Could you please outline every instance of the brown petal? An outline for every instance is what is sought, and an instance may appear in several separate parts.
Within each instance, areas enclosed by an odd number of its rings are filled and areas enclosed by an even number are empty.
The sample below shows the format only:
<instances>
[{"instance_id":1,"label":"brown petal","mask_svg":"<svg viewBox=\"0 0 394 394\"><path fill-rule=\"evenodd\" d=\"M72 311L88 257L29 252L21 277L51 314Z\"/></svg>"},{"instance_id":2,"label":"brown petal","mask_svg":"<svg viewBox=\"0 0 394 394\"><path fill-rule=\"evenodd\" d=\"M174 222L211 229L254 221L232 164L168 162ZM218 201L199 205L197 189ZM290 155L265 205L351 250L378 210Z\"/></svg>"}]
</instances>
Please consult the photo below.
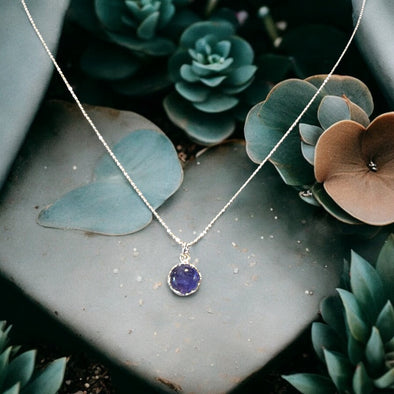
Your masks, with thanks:
<instances>
[{"instance_id":1,"label":"brown petal","mask_svg":"<svg viewBox=\"0 0 394 394\"><path fill-rule=\"evenodd\" d=\"M361 152L361 138L365 128L359 123L349 120L345 120L336 123L329 128L322 134L317 143L315 151L315 168L314 166L316 180L320 183L324 182L332 176L347 172L351 173L359 172L361 168L365 167Z\"/></svg>"}]
</instances>

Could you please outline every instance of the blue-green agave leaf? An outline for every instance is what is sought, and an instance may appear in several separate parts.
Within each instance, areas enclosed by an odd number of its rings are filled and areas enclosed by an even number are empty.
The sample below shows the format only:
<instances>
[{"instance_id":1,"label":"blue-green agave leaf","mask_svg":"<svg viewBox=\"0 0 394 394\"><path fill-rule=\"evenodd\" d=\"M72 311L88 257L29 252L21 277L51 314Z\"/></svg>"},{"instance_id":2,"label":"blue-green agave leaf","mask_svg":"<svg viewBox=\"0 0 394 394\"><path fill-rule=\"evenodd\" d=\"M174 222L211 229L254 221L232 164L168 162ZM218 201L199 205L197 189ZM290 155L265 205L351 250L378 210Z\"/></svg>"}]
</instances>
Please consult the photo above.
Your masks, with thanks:
<instances>
[{"instance_id":1,"label":"blue-green agave leaf","mask_svg":"<svg viewBox=\"0 0 394 394\"><path fill-rule=\"evenodd\" d=\"M393 368L389 370L383 375L377 379L374 380L374 383L375 387L384 389L387 388L394 388L394 368Z\"/></svg>"},{"instance_id":2,"label":"blue-green agave leaf","mask_svg":"<svg viewBox=\"0 0 394 394\"><path fill-rule=\"evenodd\" d=\"M392 304L389 300L385 305L378 316L375 324L382 338L383 343L387 342L394 337L394 309Z\"/></svg>"},{"instance_id":3,"label":"blue-green agave leaf","mask_svg":"<svg viewBox=\"0 0 394 394\"><path fill-rule=\"evenodd\" d=\"M355 372L353 376L352 387L355 394L370 394L372 391L373 387L373 383L372 379L368 376L367 372L363 363L359 363L356 368Z\"/></svg>"},{"instance_id":4,"label":"blue-green agave leaf","mask_svg":"<svg viewBox=\"0 0 394 394\"><path fill-rule=\"evenodd\" d=\"M340 352L344 352L344 344L341 338L337 334L333 328L326 324L318 322L314 322L312 325L311 334L312 341L314 349L319 358L323 361L325 360L324 349Z\"/></svg>"},{"instance_id":5,"label":"blue-green agave leaf","mask_svg":"<svg viewBox=\"0 0 394 394\"><path fill-rule=\"evenodd\" d=\"M191 104L174 93L172 93L165 98L163 103L166 112L171 121L186 132L191 139L196 142L205 145L212 145L220 142L231 135L235 129L235 121L232 117L225 113L221 114L214 114L204 113L194 108Z\"/></svg>"},{"instance_id":6,"label":"blue-green agave leaf","mask_svg":"<svg viewBox=\"0 0 394 394\"><path fill-rule=\"evenodd\" d=\"M300 123L299 126L299 131L303 142L310 145L315 146L318 140L323 132L323 130L321 127L304 123Z\"/></svg>"},{"instance_id":7,"label":"blue-green agave leaf","mask_svg":"<svg viewBox=\"0 0 394 394\"><path fill-rule=\"evenodd\" d=\"M394 234L390 234L388 237L379 254L376 265L376 269L380 276L384 284L387 293L390 300L394 305L394 241Z\"/></svg>"},{"instance_id":8,"label":"blue-green agave leaf","mask_svg":"<svg viewBox=\"0 0 394 394\"><path fill-rule=\"evenodd\" d=\"M320 312L324 320L328 325L334 329L337 334L342 340L346 340L346 329L344 317L343 312L343 308L342 303L340 298L338 294L330 296L323 299L320 305Z\"/></svg>"},{"instance_id":9,"label":"blue-green agave leaf","mask_svg":"<svg viewBox=\"0 0 394 394\"><path fill-rule=\"evenodd\" d=\"M379 331L375 326L372 329L371 335L366 345L365 352L366 361L368 366L368 370L371 371L374 376L380 372L384 371L385 361L385 354L384 345L380 335Z\"/></svg>"},{"instance_id":10,"label":"blue-green agave leaf","mask_svg":"<svg viewBox=\"0 0 394 394\"><path fill-rule=\"evenodd\" d=\"M27 351L14 358L9 364L7 371L7 375L3 386L9 387L14 385L19 382L21 387L25 386L32 376L34 371L36 354L36 350L30 350L32 351Z\"/></svg>"},{"instance_id":11,"label":"blue-green agave leaf","mask_svg":"<svg viewBox=\"0 0 394 394\"><path fill-rule=\"evenodd\" d=\"M340 353L327 350L324 350L324 353L328 372L332 380L339 392L343 392L350 391L351 385L352 374L353 368L349 361L345 356Z\"/></svg>"},{"instance_id":12,"label":"blue-green agave leaf","mask_svg":"<svg viewBox=\"0 0 394 394\"><path fill-rule=\"evenodd\" d=\"M152 217L151 213L131 187L111 158L107 154L98 163L94 172L94 182L70 191L52 205L40 212L38 223L47 227L74 229L104 234L118 235L131 233L140 230L150 223ZM125 137L113 147L113 152L153 207L157 208L179 188L183 178L183 173L175 150L169 139L162 133L151 130L136 130Z\"/></svg>"},{"instance_id":13,"label":"blue-green agave leaf","mask_svg":"<svg viewBox=\"0 0 394 394\"><path fill-rule=\"evenodd\" d=\"M353 365L357 365L360 361L364 360L365 354L365 344L364 344L359 341L355 339L351 333L348 333L347 352L348 357L350 361Z\"/></svg>"},{"instance_id":14,"label":"blue-green agave leaf","mask_svg":"<svg viewBox=\"0 0 394 394\"><path fill-rule=\"evenodd\" d=\"M2 394L19 394L20 392L20 384L19 382L17 383L8 389L2 392Z\"/></svg>"},{"instance_id":15,"label":"blue-green agave leaf","mask_svg":"<svg viewBox=\"0 0 394 394\"><path fill-rule=\"evenodd\" d=\"M332 125L337 122L343 120L347 120L351 118L350 111L346 100L341 97L329 95L324 97L321 101L318 111L318 117L320 124L323 129L328 129Z\"/></svg>"},{"instance_id":16,"label":"blue-green agave leaf","mask_svg":"<svg viewBox=\"0 0 394 394\"><path fill-rule=\"evenodd\" d=\"M341 289L337 289L342 301L343 305L345 309L345 316L348 328L355 339L360 342L366 343L369 337L369 328L366 322L366 319L362 310L355 297L351 292Z\"/></svg>"},{"instance_id":17,"label":"blue-green agave leaf","mask_svg":"<svg viewBox=\"0 0 394 394\"><path fill-rule=\"evenodd\" d=\"M351 255L350 282L352 291L358 303L368 316L371 326L375 323L377 317L384 305L386 300L385 293L382 281L379 275L376 271L375 268L359 255L352 250Z\"/></svg>"},{"instance_id":18,"label":"blue-green agave leaf","mask_svg":"<svg viewBox=\"0 0 394 394\"><path fill-rule=\"evenodd\" d=\"M66 365L66 358L61 358L52 362L46 366L43 370L38 373L36 377L23 388L23 394L55 394L59 389L62 383L65 371Z\"/></svg>"},{"instance_id":19,"label":"blue-green agave leaf","mask_svg":"<svg viewBox=\"0 0 394 394\"><path fill-rule=\"evenodd\" d=\"M315 374L303 373L299 373L301 374L285 375L281 377L288 382L299 391L304 394L331 394L335 391L335 387L332 382L328 377L320 375Z\"/></svg>"},{"instance_id":20,"label":"blue-green agave leaf","mask_svg":"<svg viewBox=\"0 0 394 394\"><path fill-rule=\"evenodd\" d=\"M333 75L324 88L322 93L325 95L341 96L346 96L350 101L356 104L364 110L368 117L371 115L374 107L372 95L367 86L363 82L356 78L348 76ZM317 88L322 84L326 76L327 75L316 75L305 79Z\"/></svg>"}]
</instances>

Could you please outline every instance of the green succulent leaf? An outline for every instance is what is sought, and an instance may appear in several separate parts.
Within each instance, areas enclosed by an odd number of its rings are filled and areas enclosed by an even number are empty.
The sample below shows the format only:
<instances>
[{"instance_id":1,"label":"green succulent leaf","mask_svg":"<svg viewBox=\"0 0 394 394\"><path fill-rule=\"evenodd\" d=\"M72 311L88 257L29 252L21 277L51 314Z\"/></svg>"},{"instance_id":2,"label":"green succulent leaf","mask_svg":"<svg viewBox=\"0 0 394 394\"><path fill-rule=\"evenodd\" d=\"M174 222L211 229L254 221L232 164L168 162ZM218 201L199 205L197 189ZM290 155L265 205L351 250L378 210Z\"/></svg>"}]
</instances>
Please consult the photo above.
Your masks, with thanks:
<instances>
[{"instance_id":1,"label":"green succulent leaf","mask_svg":"<svg viewBox=\"0 0 394 394\"><path fill-rule=\"evenodd\" d=\"M313 346L315 351L319 358L323 361L325 360L324 349L340 352L344 352L344 345L342 340L337 334L333 328L326 324L318 322L314 322L312 325L311 334Z\"/></svg>"},{"instance_id":2,"label":"green succulent leaf","mask_svg":"<svg viewBox=\"0 0 394 394\"><path fill-rule=\"evenodd\" d=\"M375 326L372 329L371 335L366 345L365 351L366 361L368 366L368 370L371 371L374 376L384 370L385 354L384 345L380 335L379 331Z\"/></svg>"},{"instance_id":3,"label":"green succulent leaf","mask_svg":"<svg viewBox=\"0 0 394 394\"><path fill-rule=\"evenodd\" d=\"M11 353L12 348L11 346L6 349L0 354L0 387L2 387L4 383L4 381L6 377L6 373L8 368L10 355Z\"/></svg>"},{"instance_id":4,"label":"green succulent leaf","mask_svg":"<svg viewBox=\"0 0 394 394\"><path fill-rule=\"evenodd\" d=\"M373 382L371 378L369 377L367 372L363 363L359 363L356 368L355 372L353 376L352 387L355 394L368 394L372 392L373 388Z\"/></svg>"},{"instance_id":5,"label":"green succulent leaf","mask_svg":"<svg viewBox=\"0 0 394 394\"><path fill-rule=\"evenodd\" d=\"M80 61L82 70L87 74L97 79L101 79L111 81L121 80L130 77L135 74L141 65L140 61L128 51L122 48L101 43L96 45L90 45L83 54Z\"/></svg>"},{"instance_id":6,"label":"green succulent leaf","mask_svg":"<svg viewBox=\"0 0 394 394\"><path fill-rule=\"evenodd\" d=\"M332 380L339 392L343 392L350 391L351 385L351 380L353 372L353 369L349 361L345 356L340 353L334 352L328 350L324 350L324 353L328 372Z\"/></svg>"},{"instance_id":7,"label":"green succulent leaf","mask_svg":"<svg viewBox=\"0 0 394 394\"><path fill-rule=\"evenodd\" d=\"M335 391L335 387L332 382L328 377L320 375L314 374L301 373L297 374L282 376L282 378L289 382L289 383L299 391L304 394L331 394Z\"/></svg>"},{"instance_id":8,"label":"green succulent leaf","mask_svg":"<svg viewBox=\"0 0 394 394\"><path fill-rule=\"evenodd\" d=\"M376 269L380 276L384 284L388 297L394 305L394 285L393 287L394 279L394 234L391 234L387 239L380 252L377 260Z\"/></svg>"},{"instance_id":9,"label":"green succulent leaf","mask_svg":"<svg viewBox=\"0 0 394 394\"><path fill-rule=\"evenodd\" d=\"M364 344L359 341L355 339L351 333L348 334L347 345L347 354L350 361L353 365L357 365L360 361L364 360L365 346Z\"/></svg>"},{"instance_id":10,"label":"green succulent leaf","mask_svg":"<svg viewBox=\"0 0 394 394\"><path fill-rule=\"evenodd\" d=\"M300 123L299 126L299 131L303 142L309 145L315 146L318 140L323 132L323 130L321 127L304 123Z\"/></svg>"},{"instance_id":11,"label":"green succulent leaf","mask_svg":"<svg viewBox=\"0 0 394 394\"><path fill-rule=\"evenodd\" d=\"M110 157L106 155L98 163L94 171L95 181L91 183L71 191L58 200L52 205L40 212L38 223L44 226L57 228L76 229L104 234L127 234L140 230L150 223L152 217L151 213L131 187ZM125 137L112 148L114 153L153 207L157 208L170 196L177 190L183 179L182 170L175 150L170 140L162 133L151 130L136 130Z\"/></svg>"},{"instance_id":12,"label":"green succulent leaf","mask_svg":"<svg viewBox=\"0 0 394 394\"><path fill-rule=\"evenodd\" d=\"M389 300L385 305L378 316L376 322L376 326L379 331L382 338L383 343L387 342L394 337L394 309L392 304Z\"/></svg>"},{"instance_id":13,"label":"green succulent leaf","mask_svg":"<svg viewBox=\"0 0 394 394\"><path fill-rule=\"evenodd\" d=\"M194 108L190 103L184 100L176 94L174 93L167 96L164 100L163 104L168 117L170 118L172 122L185 131L192 140L204 145L212 145L220 142L231 135L235 128L235 120L226 113L213 114L203 113Z\"/></svg>"},{"instance_id":14,"label":"green succulent leaf","mask_svg":"<svg viewBox=\"0 0 394 394\"><path fill-rule=\"evenodd\" d=\"M342 97L327 95L322 100L319 107L318 112L318 117L320 124L323 129L327 129L333 124L339 121L343 120L347 120L351 118L349 108L346 101Z\"/></svg>"},{"instance_id":15,"label":"green succulent leaf","mask_svg":"<svg viewBox=\"0 0 394 394\"><path fill-rule=\"evenodd\" d=\"M7 371L7 375L3 386L9 387L14 385L19 382L21 387L24 387L31 378L33 374L35 364L36 352L35 350L31 350L23 353L12 360L9 364Z\"/></svg>"},{"instance_id":16,"label":"green succulent leaf","mask_svg":"<svg viewBox=\"0 0 394 394\"><path fill-rule=\"evenodd\" d=\"M366 343L369 337L369 328L366 322L366 319L362 310L355 297L351 292L341 289L337 289L342 301L345 311L345 316L348 328L353 336L356 340L362 343Z\"/></svg>"},{"instance_id":17,"label":"green succulent leaf","mask_svg":"<svg viewBox=\"0 0 394 394\"><path fill-rule=\"evenodd\" d=\"M217 93L211 93L205 101L199 102L193 102L193 106L202 112L216 114L224 112L229 110L235 107L239 103L239 99L237 97L231 96L225 94Z\"/></svg>"},{"instance_id":18,"label":"green succulent leaf","mask_svg":"<svg viewBox=\"0 0 394 394\"><path fill-rule=\"evenodd\" d=\"M382 309L385 303L386 299L383 284L381 278L372 265L354 251L351 251L351 263L350 280L352 292L354 295L358 303L368 316L370 324L374 324L379 313Z\"/></svg>"},{"instance_id":19,"label":"green succulent leaf","mask_svg":"<svg viewBox=\"0 0 394 394\"><path fill-rule=\"evenodd\" d=\"M367 86L363 82L356 78L348 76L333 75L323 89L323 95L343 96L344 95L352 102L356 104L364 110L368 117L371 115L374 107L372 95ZM316 75L305 79L317 88L321 85L326 77L326 75Z\"/></svg>"},{"instance_id":20,"label":"green succulent leaf","mask_svg":"<svg viewBox=\"0 0 394 394\"><path fill-rule=\"evenodd\" d=\"M328 325L334 329L337 334L342 340L346 340L346 329L344 317L343 312L343 305L339 296L337 295L330 296L323 299L320 306L320 311L322 316L324 320Z\"/></svg>"},{"instance_id":21,"label":"green succulent leaf","mask_svg":"<svg viewBox=\"0 0 394 394\"><path fill-rule=\"evenodd\" d=\"M315 151L315 147L311 145L305 144L302 140L301 143L301 151L304 158L309 164L313 166L314 164Z\"/></svg>"},{"instance_id":22,"label":"green succulent leaf","mask_svg":"<svg viewBox=\"0 0 394 394\"><path fill-rule=\"evenodd\" d=\"M210 89L205 86L197 84L192 84L185 82L177 82L175 85L176 90L181 96L190 101L194 103L200 103L206 101L210 93Z\"/></svg>"},{"instance_id":23,"label":"green succulent leaf","mask_svg":"<svg viewBox=\"0 0 394 394\"><path fill-rule=\"evenodd\" d=\"M152 39L155 35L160 16L160 12L154 12L147 16L144 20L139 26L137 30L137 36L144 40L148 40Z\"/></svg>"},{"instance_id":24,"label":"green succulent leaf","mask_svg":"<svg viewBox=\"0 0 394 394\"><path fill-rule=\"evenodd\" d=\"M20 384L19 382L17 383L8 389L2 392L2 394L19 394L20 392Z\"/></svg>"},{"instance_id":25,"label":"green succulent leaf","mask_svg":"<svg viewBox=\"0 0 394 394\"><path fill-rule=\"evenodd\" d=\"M383 389L388 388L394 388L394 368L391 369L387 371L387 372L377 379L374 380L374 383L375 387Z\"/></svg>"},{"instance_id":26,"label":"green succulent leaf","mask_svg":"<svg viewBox=\"0 0 394 394\"><path fill-rule=\"evenodd\" d=\"M23 388L23 394L55 394L59 389L62 383L65 371L66 363L66 358L61 358L52 362L46 366L43 370L38 373L36 377Z\"/></svg>"},{"instance_id":27,"label":"green succulent leaf","mask_svg":"<svg viewBox=\"0 0 394 394\"><path fill-rule=\"evenodd\" d=\"M109 30L120 30L122 27L122 16L125 11L125 4L123 1L101 0L95 0L95 8L97 16L102 24Z\"/></svg>"},{"instance_id":28,"label":"green succulent leaf","mask_svg":"<svg viewBox=\"0 0 394 394\"><path fill-rule=\"evenodd\" d=\"M2 353L8 345L9 341L9 334L12 327L11 325L6 328L6 321L0 321L0 353Z\"/></svg>"}]
</instances>

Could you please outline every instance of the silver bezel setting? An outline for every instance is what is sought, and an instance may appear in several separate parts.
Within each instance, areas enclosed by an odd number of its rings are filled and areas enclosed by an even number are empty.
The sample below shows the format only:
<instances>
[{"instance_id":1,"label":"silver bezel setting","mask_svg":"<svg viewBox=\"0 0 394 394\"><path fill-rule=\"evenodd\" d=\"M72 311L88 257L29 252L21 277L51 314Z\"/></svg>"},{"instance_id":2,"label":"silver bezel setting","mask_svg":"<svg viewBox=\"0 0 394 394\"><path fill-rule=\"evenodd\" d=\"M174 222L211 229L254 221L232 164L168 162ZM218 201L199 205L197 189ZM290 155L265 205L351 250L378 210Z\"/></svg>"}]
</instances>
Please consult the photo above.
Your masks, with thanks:
<instances>
[{"instance_id":1,"label":"silver bezel setting","mask_svg":"<svg viewBox=\"0 0 394 394\"><path fill-rule=\"evenodd\" d=\"M196 266L190 263L186 262L180 262L172 267L169 272L167 278L167 283L172 292L177 295L182 297L189 296L197 292L200 287L202 278L202 276L200 272ZM171 283L171 274L173 270L177 267L183 265L187 265L191 267L196 270L199 275L199 280L197 285L196 288L191 291L187 293L183 293L174 288L173 287Z\"/></svg>"}]
</instances>

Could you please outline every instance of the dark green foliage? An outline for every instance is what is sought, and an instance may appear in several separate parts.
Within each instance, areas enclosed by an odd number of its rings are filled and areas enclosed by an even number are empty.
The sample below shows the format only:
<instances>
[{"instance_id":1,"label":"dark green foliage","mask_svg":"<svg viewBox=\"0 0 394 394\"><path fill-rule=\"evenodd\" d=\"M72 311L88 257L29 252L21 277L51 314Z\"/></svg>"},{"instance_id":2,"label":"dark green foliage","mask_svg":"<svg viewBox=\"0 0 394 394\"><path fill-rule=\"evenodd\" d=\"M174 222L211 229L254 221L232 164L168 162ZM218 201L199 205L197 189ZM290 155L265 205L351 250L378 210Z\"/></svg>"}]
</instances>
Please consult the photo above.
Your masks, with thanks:
<instances>
[{"instance_id":1,"label":"dark green foliage","mask_svg":"<svg viewBox=\"0 0 394 394\"><path fill-rule=\"evenodd\" d=\"M394 271L394 239L392 234L387 240L381 251L375 268L359 255L353 252L351 257L350 276L350 290L338 289L338 296L328 298L323 301L321 307L322 316L326 323L315 322L312 326L312 340L314 348L320 359L327 365L328 377L303 373L283 377L301 392L311 394L325 392L323 387L330 387L328 382L330 378L339 393L361 393L365 394L394 389L394 355L393 351L394 335L394 310L392 305L393 299L392 294L386 290L394 287L393 275Z\"/></svg>"},{"instance_id":2,"label":"dark green foliage","mask_svg":"<svg viewBox=\"0 0 394 394\"><path fill-rule=\"evenodd\" d=\"M21 353L19 351L19 347L13 346L9 344L9 333L12 326L6 327L6 321L0 322L0 392L4 394L55 394L59 389L63 380L66 364L66 358L57 359L39 371L35 371L35 365L36 351L32 350Z\"/></svg>"}]
</instances>

